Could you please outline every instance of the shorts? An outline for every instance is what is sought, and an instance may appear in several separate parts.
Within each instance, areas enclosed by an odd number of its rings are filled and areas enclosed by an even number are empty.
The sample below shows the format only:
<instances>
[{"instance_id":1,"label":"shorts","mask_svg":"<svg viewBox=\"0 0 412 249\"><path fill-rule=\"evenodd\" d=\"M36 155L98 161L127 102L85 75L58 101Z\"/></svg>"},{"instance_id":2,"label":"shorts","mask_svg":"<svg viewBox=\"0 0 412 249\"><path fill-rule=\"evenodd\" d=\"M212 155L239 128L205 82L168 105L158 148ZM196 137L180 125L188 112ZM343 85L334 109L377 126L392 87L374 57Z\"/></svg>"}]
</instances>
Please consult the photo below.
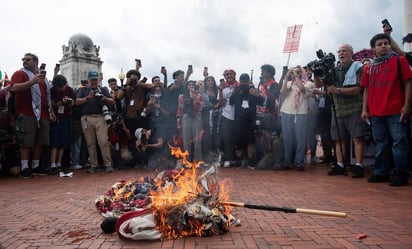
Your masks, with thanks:
<instances>
[{"instance_id":1,"label":"shorts","mask_svg":"<svg viewBox=\"0 0 412 249\"><path fill-rule=\"evenodd\" d=\"M36 144L44 146L49 146L49 121L44 119L40 119L39 124L36 119L36 118L31 116L19 115L16 119L16 135L17 141L20 147L31 148Z\"/></svg>"},{"instance_id":2,"label":"shorts","mask_svg":"<svg viewBox=\"0 0 412 249\"><path fill-rule=\"evenodd\" d=\"M336 123L334 115L332 115L331 128L331 135L333 140L339 140L337 139L343 140L351 138L360 138L365 136L367 131L367 123L362 119L361 118L361 113L357 113L343 118L338 118L338 127L336 125ZM338 134L338 129L336 129L339 128L339 137Z\"/></svg>"},{"instance_id":3,"label":"shorts","mask_svg":"<svg viewBox=\"0 0 412 249\"><path fill-rule=\"evenodd\" d=\"M70 117L65 119L60 119L56 122L50 123L50 147L53 148L59 148L70 149L72 140L71 131L71 121Z\"/></svg>"}]
</instances>

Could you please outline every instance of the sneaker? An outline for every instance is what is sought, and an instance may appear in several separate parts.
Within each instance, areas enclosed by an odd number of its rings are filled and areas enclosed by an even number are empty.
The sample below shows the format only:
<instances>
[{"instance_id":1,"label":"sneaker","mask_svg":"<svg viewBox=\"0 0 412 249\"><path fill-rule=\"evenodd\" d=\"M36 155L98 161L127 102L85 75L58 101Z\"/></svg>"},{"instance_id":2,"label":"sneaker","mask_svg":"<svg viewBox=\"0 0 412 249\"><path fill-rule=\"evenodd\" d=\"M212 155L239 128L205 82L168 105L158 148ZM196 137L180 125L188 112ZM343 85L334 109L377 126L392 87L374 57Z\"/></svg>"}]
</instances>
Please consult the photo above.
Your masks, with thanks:
<instances>
[{"instance_id":1,"label":"sneaker","mask_svg":"<svg viewBox=\"0 0 412 249\"><path fill-rule=\"evenodd\" d=\"M96 173L97 171L97 167L91 167L85 171L88 173Z\"/></svg>"},{"instance_id":2,"label":"sneaker","mask_svg":"<svg viewBox=\"0 0 412 249\"><path fill-rule=\"evenodd\" d=\"M72 168L70 169L78 170L83 168L83 166L81 165L74 165L70 167Z\"/></svg>"},{"instance_id":3,"label":"sneaker","mask_svg":"<svg viewBox=\"0 0 412 249\"><path fill-rule=\"evenodd\" d=\"M352 170L352 178L360 178L364 177L364 172L363 167L359 166L356 165Z\"/></svg>"},{"instance_id":4,"label":"sneaker","mask_svg":"<svg viewBox=\"0 0 412 249\"><path fill-rule=\"evenodd\" d=\"M31 172L30 168L25 168L25 169L21 171L19 176L22 178L27 178L25 179L31 178L33 177L32 170Z\"/></svg>"},{"instance_id":5,"label":"sneaker","mask_svg":"<svg viewBox=\"0 0 412 249\"><path fill-rule=\"evenodd\" d=\"M47 170L45 170L39 167L36 168L32 170L33 174L33 175L40 176L44 176L49 175L49 171Z\"/></svg>"},{"instance_id":6,"label":"sneaker","mask_svg":"<svg viewBox=\"0 0 412 249\"><path fill-rule=\"evenodd\" d=\"M229 168L231 166L230 161L224 161L223 167L225 168Z\"/></svg>"},{"instance_id":7,"label":"sneaker","mask_svg":"<svg viewBox=\"0 0 412 249\"><path fill-rule=\"evenodd\" d=\"M108 166L107 168L106 166L106 173L113 173L113 167L112 166Z\"/></svg>"},{"instance_id":8,"label":"sneaker","mask_svg":"<svg viewBox=\"0 0 412 249\"><path fill-rule=\"evenodd\" d=\"M341 175L347 175L347 173L344 167L342 167L338 165L334 165L331 169L327 174L330 176Z\"/></svg>"},{"instance_id":9,"label":"sneaker","mask_svg":"<svg viewBox=\"0 0 412 249\"><path fill-rule=\"evenodd\" d=\"M389 180L389 175L378 175L372 174L368 179L367 181L371 183L373 183L388 182Z\"/></svg>"},{"instance_id":10,"label":"sneaker","mask_svg":"<svg viewBox=\"0 0 412 249\"><path fill-rule=\"evenodd\" d=\"M49 170L49 174L51 175L55 175L59 173L61 170L60 168L56 167L51 167Z\"/></svg>"},{"instance_id":11,"label":"sneaker","mask_svg":"<svg viewBox=\"0 0 412 249\"><path fill-rule=\"evenodd\" d=\"M391 175L389 185L392 186L404 186L408 185L408 180L409 174L406 172L400 171L398 170L394 170Z\"/></svg>"},{"instance_id":12,"label":"sneaker","mask_svg":"<svg viewBox=\"0 0 412 249\"><path fill-rule=\"evenodd\" d=\"M66 173L61 171L59 174L60 177L72 177L73 176L73 172L70 172Z\"/></svg>"},{"instance_id":13,"label":"sneaker","mask_svg":"<svg viewBox=\"0 0 412 249\"><path fill-rule=\"evenodd\" d=\"M321 162L320 160L319 164L330 164L335 162L335 160L333 156L328 156L330 157L325 157Z\"/></svg>"}]
</instances>

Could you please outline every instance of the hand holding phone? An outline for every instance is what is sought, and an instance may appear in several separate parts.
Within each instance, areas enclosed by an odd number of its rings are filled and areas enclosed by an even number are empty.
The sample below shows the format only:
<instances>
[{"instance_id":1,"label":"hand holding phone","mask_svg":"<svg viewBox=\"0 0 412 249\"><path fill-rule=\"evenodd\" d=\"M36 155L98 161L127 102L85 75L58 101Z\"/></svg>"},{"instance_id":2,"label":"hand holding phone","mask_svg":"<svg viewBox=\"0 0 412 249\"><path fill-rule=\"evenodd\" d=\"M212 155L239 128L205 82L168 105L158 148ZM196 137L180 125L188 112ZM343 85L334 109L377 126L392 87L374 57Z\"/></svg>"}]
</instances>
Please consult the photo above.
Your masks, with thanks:
<instances>
[{"instance_id":1,"label":"hand holding phone","mask_svg":"<svg viewBox=\"0 0 412 249\"><path fill-rule=\"evenodd\" d=\"M208 67L205 66L203 72L203 76L206 77L208 76Z\"/></svg>"},{"instance_id":2,"label":"hand holding phone","mask_svg":"<svg viewBox=\"0 0 412 249\"><path fill-rule=\"evenodd\" d=\"M384 30L384 32L391 32L393 30L388 20L386 19L382 20L381 22L383 26L382 26Z\"/></svg>"}]
</instances>

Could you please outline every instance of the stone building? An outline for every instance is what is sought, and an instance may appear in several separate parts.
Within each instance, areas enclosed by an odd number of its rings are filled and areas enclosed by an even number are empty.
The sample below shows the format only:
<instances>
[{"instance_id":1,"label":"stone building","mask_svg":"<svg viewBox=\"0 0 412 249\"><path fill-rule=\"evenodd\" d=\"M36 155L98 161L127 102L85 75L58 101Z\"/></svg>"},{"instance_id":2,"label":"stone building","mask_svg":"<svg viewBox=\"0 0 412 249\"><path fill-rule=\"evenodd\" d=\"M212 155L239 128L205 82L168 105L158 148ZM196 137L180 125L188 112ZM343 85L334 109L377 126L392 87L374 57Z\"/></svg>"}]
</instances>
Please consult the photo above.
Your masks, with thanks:
<instances>
[{"instance_id":1,"label":"stone building","mask_svg":"<svg viewBox=\"0 0 412 249\"><path fill-rule=\"evenodd\" d=\"M86 80L88 72L92 70L99 72L101 76L101 80L103 78L102 71L102 67L103 61L99 58L99 54L100 46L96 46L93 42L91 38L84 34L78 33L71 36L68 43L68 46L64 45L62 47L63 53L63 57L60 61L61 67L60 65L61 74L66 77L70 86L76 87L80 84L81 80Z\"/></svg>"}]
</instances>

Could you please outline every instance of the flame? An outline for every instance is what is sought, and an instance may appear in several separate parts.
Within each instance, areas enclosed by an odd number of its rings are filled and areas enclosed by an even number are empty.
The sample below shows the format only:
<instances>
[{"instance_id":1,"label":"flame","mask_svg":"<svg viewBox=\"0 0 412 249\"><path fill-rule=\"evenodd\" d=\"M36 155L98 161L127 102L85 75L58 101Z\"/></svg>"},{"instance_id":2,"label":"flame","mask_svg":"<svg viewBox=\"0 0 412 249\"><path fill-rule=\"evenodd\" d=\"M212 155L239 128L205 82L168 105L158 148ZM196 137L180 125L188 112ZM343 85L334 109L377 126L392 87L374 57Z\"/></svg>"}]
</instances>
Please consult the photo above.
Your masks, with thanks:
<instances>
[{"instance_id":1,"label":"flame","mask_svg":"<svg viewBox=\"0 0 412 249\"><path fill-rule=\"evenodd\" d=\"M176 170L168 175L169 179L165 184L164 178L156 181L157 188L151 190L150 194L152 199L152 209L157 222L157 228L164 237L170 239L174 239L186 236L202 236L207 224L200 219L192 217L201 217L206 214L212 216L211 208L221 209L222 214L229 215L232 207L220 205L219 202L228 200L228 191L224 182L218 183L215 177L208 177L204 174L198 173L200 165L204 162L191 162L186 159L189 155L188 151L183 151L178 147L173 147L169 145L172 155L182 160L183 167L178 171ZM193 213L187 214L189 208L192 208ZM184 219L182 214L187 215ZM207 208L202 209L205 205Z\"/></svg>"}]
</instances>

